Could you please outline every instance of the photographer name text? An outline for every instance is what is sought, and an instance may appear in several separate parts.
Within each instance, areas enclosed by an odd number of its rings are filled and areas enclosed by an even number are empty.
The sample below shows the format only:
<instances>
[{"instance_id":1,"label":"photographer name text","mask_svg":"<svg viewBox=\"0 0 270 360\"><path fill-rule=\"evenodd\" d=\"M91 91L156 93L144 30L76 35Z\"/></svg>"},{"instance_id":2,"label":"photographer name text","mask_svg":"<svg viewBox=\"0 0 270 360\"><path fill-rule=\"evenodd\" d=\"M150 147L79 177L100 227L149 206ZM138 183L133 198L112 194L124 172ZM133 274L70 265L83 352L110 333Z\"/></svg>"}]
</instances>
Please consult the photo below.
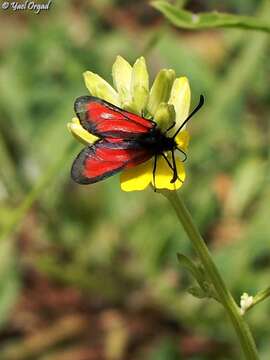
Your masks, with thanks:
<instances>
[{"instance_id":1,"label":"photographer name text","mask_svg":"<svg viewBox=\"0 0 270 360\"><path fill-rule=\"evenodd\" d=\"M1 4L1 8L4 10L8 10L9 9L15 11L24 11L28 10L32 11L37 14L45 10L49 10L50 6L51 6L52 0L50 0L46 3L40 3L33 1L29 1L27 0L22 3L13 1L11 2L6 1Z\"/></svg>"}]
</instances>

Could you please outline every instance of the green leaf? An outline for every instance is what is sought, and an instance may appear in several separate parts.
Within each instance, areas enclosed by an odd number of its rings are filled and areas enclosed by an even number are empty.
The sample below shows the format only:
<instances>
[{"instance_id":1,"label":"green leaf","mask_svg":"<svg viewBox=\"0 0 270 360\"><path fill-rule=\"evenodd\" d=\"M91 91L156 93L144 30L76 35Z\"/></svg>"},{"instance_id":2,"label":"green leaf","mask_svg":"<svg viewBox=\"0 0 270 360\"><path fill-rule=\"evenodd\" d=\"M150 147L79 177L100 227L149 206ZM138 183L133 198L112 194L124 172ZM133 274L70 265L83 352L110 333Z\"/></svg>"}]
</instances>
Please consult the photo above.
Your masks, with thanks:
<instances>
[{"instance_id":1,"label":"green leaf","mask_svg":"<svg viewBox=\"0 0 270 360\"><path fill-rule=\"evenodd\" d=\"M177 254L177 258L179 263L195 278L200 285L204 282L204 275L192 261L186 256L182 254L178 253Z\"/></svg>"},{"instance_id":2,"label":"green leaf","mask_svg":"<svg viewBox=\"0 0 270 360\"><path fill-rule=\"evenodd\" d=\"M193 296L199 299L201 299L208 298L208 294L201 289L201 287L197 286L191 286L193 287L189 287L188 292Z\"/></svg>"},{"instance_id":3,"label":"green leaf","mask_svg":"<svg viewBox=\"0 0 270 360\"><path fill-rule=\"evenodd\" d=\"M161 12L171 23L180 28L197 30L201 29L214 28L226 27L265 31L266 32L270 32L270 22L266 22L251 16L241 16L227 13L213 12L209 12L199 13L195 14L186 10L180 9L164 1L155 1L151 3L153 7Z\"/></svg>"},{"instance_id":4,"label":"green leaf","mask_svg":"<svg viewBox=\"0 0 270 360\"><path fill-rule=\"evenodd\" d=\"M193 286L188 289L189 293L198 298L212 298L218 301L219 301L218 297L214 288L209 282L206 275L205 271L201 265L198 266L194 263L186 256L182 254L178 253L177 254L177 258L179 262L196 280L199 286Z\"/></svg>"}]
</instances>

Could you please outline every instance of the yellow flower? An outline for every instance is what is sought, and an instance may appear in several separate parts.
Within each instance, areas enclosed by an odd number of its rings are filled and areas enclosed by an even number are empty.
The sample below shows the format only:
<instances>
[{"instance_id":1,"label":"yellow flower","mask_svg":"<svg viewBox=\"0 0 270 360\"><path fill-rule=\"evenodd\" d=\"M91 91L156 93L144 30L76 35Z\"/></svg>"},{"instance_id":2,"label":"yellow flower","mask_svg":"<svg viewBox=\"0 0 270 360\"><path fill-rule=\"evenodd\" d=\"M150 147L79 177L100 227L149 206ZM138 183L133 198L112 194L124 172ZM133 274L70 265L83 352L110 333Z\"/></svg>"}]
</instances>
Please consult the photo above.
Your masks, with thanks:
<instances>
[{"instance_id":1,"label":"yellow flower","mask_svg":"<svg viewBox=\"0 0 270 360\"><path fill-rule=\"evenodd\" d=\"M92 144L99 139L99 138L94 135L90 133L82 127L79 121L79 119L74 117L67 125L68 130L69 130L74 137L81 142L86 145Z\"/></svg>"},{"instance_id":2,"label":"yellow flower","mask_svg":"<svg viewBox=\"0 0 270 360\"><path fill-rule=\"evenodd\" d=\"M159 129L164 133L169 128L171 129L166 133L168 137L172 137L186 119L188 117L191 97L189 83L186 77L175 77L175 72L170 69L162 69L158 74L149 91L149 78L145 60L142 56L131 66L122 56L117 56L116 60L112 68L112 76L115 89L97 74L87 71L84 74L85 83L91 95L98 97L128 111L143 116L156 122ZM162 156L158 156L156 166L155 179L153 175L154 159L151 159L135 167L123 170L120 177L121 189L125 191L144 190L150 183L157 189L162 189L175 190L181 188L186 176L183 161L183 155L175 153L175 160L178 177L175 182L171 182L173 175L173 171ZM77 118L73 118L68 125L69 131L79 140L85 144L90 145L99 139L83 128ZM184 126L174 139L179 149L186 153L190 136ZM171 154L167 153L167 158L171 164L172 162Z\"/></svg>"}]
</instances>

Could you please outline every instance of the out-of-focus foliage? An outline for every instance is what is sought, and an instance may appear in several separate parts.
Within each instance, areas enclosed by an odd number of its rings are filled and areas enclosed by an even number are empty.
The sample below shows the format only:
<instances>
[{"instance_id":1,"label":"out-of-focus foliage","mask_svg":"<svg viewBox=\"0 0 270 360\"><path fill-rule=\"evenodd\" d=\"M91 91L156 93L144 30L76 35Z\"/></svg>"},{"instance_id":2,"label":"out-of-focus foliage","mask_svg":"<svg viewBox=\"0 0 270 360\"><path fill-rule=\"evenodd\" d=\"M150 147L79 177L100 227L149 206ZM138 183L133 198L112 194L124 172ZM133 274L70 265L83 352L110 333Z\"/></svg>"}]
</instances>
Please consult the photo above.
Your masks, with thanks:
<instances>
[{"instance_id":1,"label":"out-of-focus foliage","mask_svg":"<svg viewBox=\"0 0 270 360\"><path fill-rule=\"evenodd\" d=\"M216 11L210 12L196 13L196 14L185 10L171 4L166 1L161 1L153 1L152 4L157 10L161 11L164 16L173 24L181 28L194 30L199 29L222 28L239 28L255 30L259 30L263 31L270 32L270 22L266 22L251 16L247 16L237 15L226 13L221 13Z\"/></svg>"},{"instance_id":2,"label":"out-of-focus foliage","mask_svg":"<svg viewBox=\"0 0 270 360\"><path fill-rule=\"evenodd\" d=\"M253 294L269 285L270 257L269 237L270 233L269 210L270 195L269 152L270 74L269 51L269 34L230 29L199 32L180 31L168 26L162 16L145 1L130 2L117 0L75 1L54 1L49 11L36 14L0 10L1 31L0 48L0 238L0 291L1 359L142 359L239 359L234 335L221 307L213 301L195 299L186 290L194 284L177 262L176 253L193 254L192 249L171 208L161 196L149 190L141 193L122 193L117 176L92 186L79 186L70 180L69 169L80 148L66 130L66 124L73 115L73 102L76 97L87 93L82 80L82 71L91 70L111 81L111 66L118 53L132 61L142 54L146 57L152 77L161 67L173 68L178 75L186 75L190 80L194 105L202 92L206 98L206 106L189 125L192 136L187 163L187 181L181 190L198 225L210 246L218 266L237 300L244 291ZM186 9L197 12L217 10L260 17L267 3L253 0L220 2L211 0L203 2L185 1ZM249 311L247 318L256 336L262 359L268 360L270 351L269 301Z\"/></svg>"}]
</instances>

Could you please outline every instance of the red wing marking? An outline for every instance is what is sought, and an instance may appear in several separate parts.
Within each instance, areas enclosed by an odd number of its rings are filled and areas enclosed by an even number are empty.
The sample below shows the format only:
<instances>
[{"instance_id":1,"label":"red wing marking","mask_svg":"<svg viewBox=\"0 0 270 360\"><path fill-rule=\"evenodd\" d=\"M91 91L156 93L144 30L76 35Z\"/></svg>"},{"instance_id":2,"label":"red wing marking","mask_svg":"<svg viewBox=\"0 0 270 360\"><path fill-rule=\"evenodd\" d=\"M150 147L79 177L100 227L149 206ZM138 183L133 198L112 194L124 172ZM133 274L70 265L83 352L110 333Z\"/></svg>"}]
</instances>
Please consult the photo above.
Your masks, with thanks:
<instances>
[{"instance_id":1,"label":"red wing marking","mask_svg":"<svg viewBox=\"0 0 270 360\"><path fill-rule=\"evenodd\" d=\"M147 150L139 147L136 143L124 141L116 143L112 143L102 139L93 145L86 148L78 155L73 164L71 172L72 178L77 182L81 184L90 184L107 178L126 168L133 167L150 159L153 154Z\"/></svg>"},{"instance_id":2,"label":"red wing marking","mask_svg":"<svg viewBox=\"0 0 270 360\"><path fill-rule=\"evenodd\" d=\"M153 122L137 115L121 109L107 102L95 97L89 96L81 96L75 102L75 111L83 127L93 134L102 137L108 137L126 139L133 139L147 133L157 125Z\"/></svg>"}]
</instances>

